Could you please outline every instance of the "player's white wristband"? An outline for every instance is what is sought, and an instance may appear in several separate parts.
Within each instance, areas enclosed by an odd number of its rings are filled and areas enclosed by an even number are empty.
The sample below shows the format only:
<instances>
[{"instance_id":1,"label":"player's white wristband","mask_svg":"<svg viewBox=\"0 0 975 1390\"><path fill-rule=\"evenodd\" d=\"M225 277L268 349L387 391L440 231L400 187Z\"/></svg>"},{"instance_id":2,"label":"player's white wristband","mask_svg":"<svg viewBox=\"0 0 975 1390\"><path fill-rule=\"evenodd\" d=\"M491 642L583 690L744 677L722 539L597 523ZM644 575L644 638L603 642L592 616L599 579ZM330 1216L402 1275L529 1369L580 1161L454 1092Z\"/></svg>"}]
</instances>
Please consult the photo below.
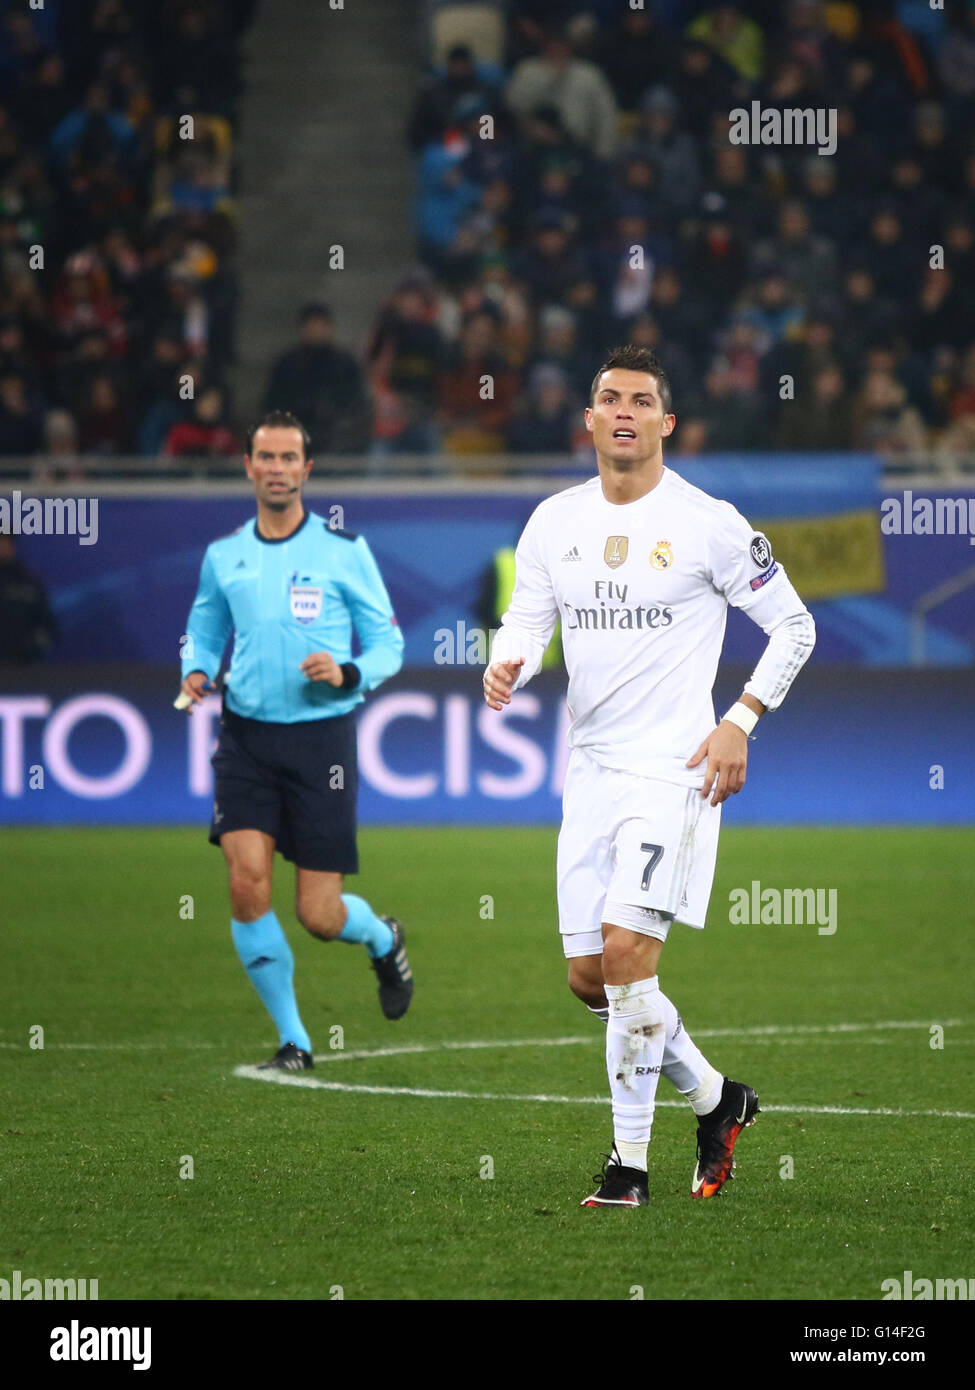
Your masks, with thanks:
<instances>
[{"instance_id":1,"label":"player's white wristband","mask_svg":"<svg viewBox=\"0 0 975 1390\"><path fill-rule=\"evenodd\" d=\"M741 702L737 702L723 715L723 720L727 720L743 730L746 736L750 736L760 716Z\"/></svg>"}]
</instances>

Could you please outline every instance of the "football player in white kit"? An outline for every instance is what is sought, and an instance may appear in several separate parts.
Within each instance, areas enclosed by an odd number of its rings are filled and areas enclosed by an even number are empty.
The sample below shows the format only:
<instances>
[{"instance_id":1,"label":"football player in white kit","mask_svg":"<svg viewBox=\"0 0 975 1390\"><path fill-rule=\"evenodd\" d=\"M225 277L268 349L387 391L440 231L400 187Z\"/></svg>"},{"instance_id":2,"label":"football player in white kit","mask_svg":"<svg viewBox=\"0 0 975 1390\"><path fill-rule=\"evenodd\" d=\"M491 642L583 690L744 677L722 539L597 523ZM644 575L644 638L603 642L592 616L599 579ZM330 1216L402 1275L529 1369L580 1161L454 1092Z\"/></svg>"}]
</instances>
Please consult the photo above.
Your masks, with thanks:
<instances>
[{"instance_id":1,"label":"football player in white kit","mask_svg":"<svg viewBox=\"0 0 975 1390\"><path fill-rule=\"evenodd\" d=\"M557 860L558 912L571 989L607 1026L606 1056L614 1125L613 1150L586 1206L641 1206L648 1202L647 1157L658 1078L661 1071L688 1100L698 1119L698 1149L691 1196L712 1197L732 1174L735 1142L759 1110L756 1091L714 1069L684 1031L678 1010L658 985L658 961L672 921L703 929L712 884L722 803L745 783L748 738L760 715L778 707L815 644L814 622L761 535L729 503L713 498L663 465L662 443L676 425L667 373L650 351L630 346L616 349L597 373L585 417L597 455L598 476L544 500L530 517L517 547L515 591L492 646L482 686L488 707L501 711L537 671L557 619L561 618L571 724ZM768 644L741 696L716 724L711 695L730 603L744 610L768 634Z\"/></svg>"}]
</instances>

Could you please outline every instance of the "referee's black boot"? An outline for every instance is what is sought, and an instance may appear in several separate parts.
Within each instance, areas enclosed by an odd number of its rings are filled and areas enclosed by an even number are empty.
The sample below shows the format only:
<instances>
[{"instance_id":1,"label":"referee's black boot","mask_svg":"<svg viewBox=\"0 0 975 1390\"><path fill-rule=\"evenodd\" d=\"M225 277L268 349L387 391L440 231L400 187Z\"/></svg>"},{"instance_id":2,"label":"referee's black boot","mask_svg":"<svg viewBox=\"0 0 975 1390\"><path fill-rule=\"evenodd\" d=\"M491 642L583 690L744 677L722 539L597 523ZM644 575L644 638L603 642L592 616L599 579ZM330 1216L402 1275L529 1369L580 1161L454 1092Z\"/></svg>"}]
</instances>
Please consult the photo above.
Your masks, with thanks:
<instances>
[{"instance_id":1,"label":"referee's black boot","mask_svg":"<svg viewBox=\"0 0 975 1390\"><path fill-rule=\"evenodd\" d=\"M389 916L380 917L392 929L394 939L392 948L386 955L373 959L371 963L379 982L379 999L385 1017L392 1020L402 1017L409 1008L414 988L413 974L405 951L405 938L402 926L398 920Z\"/></svg>"},{"instance_id":2,"label":"referee's black boot","mask_svg":"<svg viewBox=\"0 0 975 1390\"><path fill-rule=\"evenodd\" d=\"M291 1041L282 1046L274 1056L263 1064L259 1064L258 1069L279 1069L285 1071L293 1071L312 1070L314 1065L312 1053L299 1048Z\"/></svg>"}]
</instances>

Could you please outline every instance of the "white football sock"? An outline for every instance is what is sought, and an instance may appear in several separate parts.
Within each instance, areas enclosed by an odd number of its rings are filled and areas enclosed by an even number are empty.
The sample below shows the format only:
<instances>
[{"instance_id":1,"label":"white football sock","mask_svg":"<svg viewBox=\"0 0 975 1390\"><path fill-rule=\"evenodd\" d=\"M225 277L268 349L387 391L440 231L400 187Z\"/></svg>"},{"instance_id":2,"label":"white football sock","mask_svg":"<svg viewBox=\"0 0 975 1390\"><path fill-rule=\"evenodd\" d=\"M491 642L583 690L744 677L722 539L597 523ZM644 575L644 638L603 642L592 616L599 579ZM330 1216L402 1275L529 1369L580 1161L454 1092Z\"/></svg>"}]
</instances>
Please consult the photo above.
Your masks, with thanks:
<instances>
[{"instance_id":1,"label":"white football sock","mask_svg":"<svg viewBox=\"0 0 975 1390\"><path fill-rule=\"evenodd\" d=\"M660 999L666 1010L666 1039L661 1072L689 1102L696 1114L703 1115L714 1109L720 1100L723 1076L708 1063L685 1030L677 1009L669 998L660 992ZM587 1005L587 1010L606 1025L609 1017L608 1006L598 1008Z\"/></svg>"},{"instance_id":2,"label":"white football sock","mask_svg":"<svg viewBox=\"0 0 975 1390\"><path fill-rule=\"evenodd\" d=\"M677 1009L670 999L660 991L659 998L666 1020L666 1040L662 1069L664 1075L690 1103L695 1114L702 1115L713 1109L720 1100L723 1076L713 1068L687 1034Z\"/></svg>"},{"instance_id":3,"label":"white football sock","mask_svg":"<svg viewBox=\"0 0 975 1390\"><path fill-rule=\"evenodd\" d=\"M646 1157L653 1117L655 1095L663 1056L666 1032L666 1015L656 977L617 986L605 985L610 1014L607 1027L606 1050L607 1069L612 1099L615 1143L625 1166L646 1170Z\"/></svg>"}]
</instances>

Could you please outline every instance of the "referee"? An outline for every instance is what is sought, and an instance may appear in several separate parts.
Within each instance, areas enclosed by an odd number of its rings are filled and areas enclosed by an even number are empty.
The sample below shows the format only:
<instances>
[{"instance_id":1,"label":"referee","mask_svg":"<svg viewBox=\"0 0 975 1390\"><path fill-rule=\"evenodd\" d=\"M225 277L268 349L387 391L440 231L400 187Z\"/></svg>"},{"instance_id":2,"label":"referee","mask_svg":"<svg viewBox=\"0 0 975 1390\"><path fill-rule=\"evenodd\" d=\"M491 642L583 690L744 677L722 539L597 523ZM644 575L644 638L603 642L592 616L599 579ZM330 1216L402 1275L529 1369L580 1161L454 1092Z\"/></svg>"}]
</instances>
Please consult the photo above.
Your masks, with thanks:
<instances>
[{"instance_id":1,"label":"referee","mask_svg":"<svg viewBox=\"0 0 975 1390\"><path fill-rule=\"evenodd\" d=\"M228 866L233 940L242 963L279 1032L280 1049L263 1067L299 1072L313 1067L311 1042L299 1016L293 985L293 954L270 902L274 849L296 865L296 914L307 931L317 938L365 945L378 979L380 1004L387 1019L401 1018L409 1007L414 985L399 921L377 914L363 898L342 892L343 874L357 873L356 816L357 774L354 710L368 692L401 669L404 643L382 578L364 537L331 526L303 505L302 488L311 471L306 430L292 414L275 410L248 434L245 467L256 494L257 518L207 547L199 587L188 619L181 688L190 712L213 690L229 637L235 637L214 766L215 794L210 841L221 846ZM351 661L353 628L362 651Z\"/></svg>"}]
</instances>

